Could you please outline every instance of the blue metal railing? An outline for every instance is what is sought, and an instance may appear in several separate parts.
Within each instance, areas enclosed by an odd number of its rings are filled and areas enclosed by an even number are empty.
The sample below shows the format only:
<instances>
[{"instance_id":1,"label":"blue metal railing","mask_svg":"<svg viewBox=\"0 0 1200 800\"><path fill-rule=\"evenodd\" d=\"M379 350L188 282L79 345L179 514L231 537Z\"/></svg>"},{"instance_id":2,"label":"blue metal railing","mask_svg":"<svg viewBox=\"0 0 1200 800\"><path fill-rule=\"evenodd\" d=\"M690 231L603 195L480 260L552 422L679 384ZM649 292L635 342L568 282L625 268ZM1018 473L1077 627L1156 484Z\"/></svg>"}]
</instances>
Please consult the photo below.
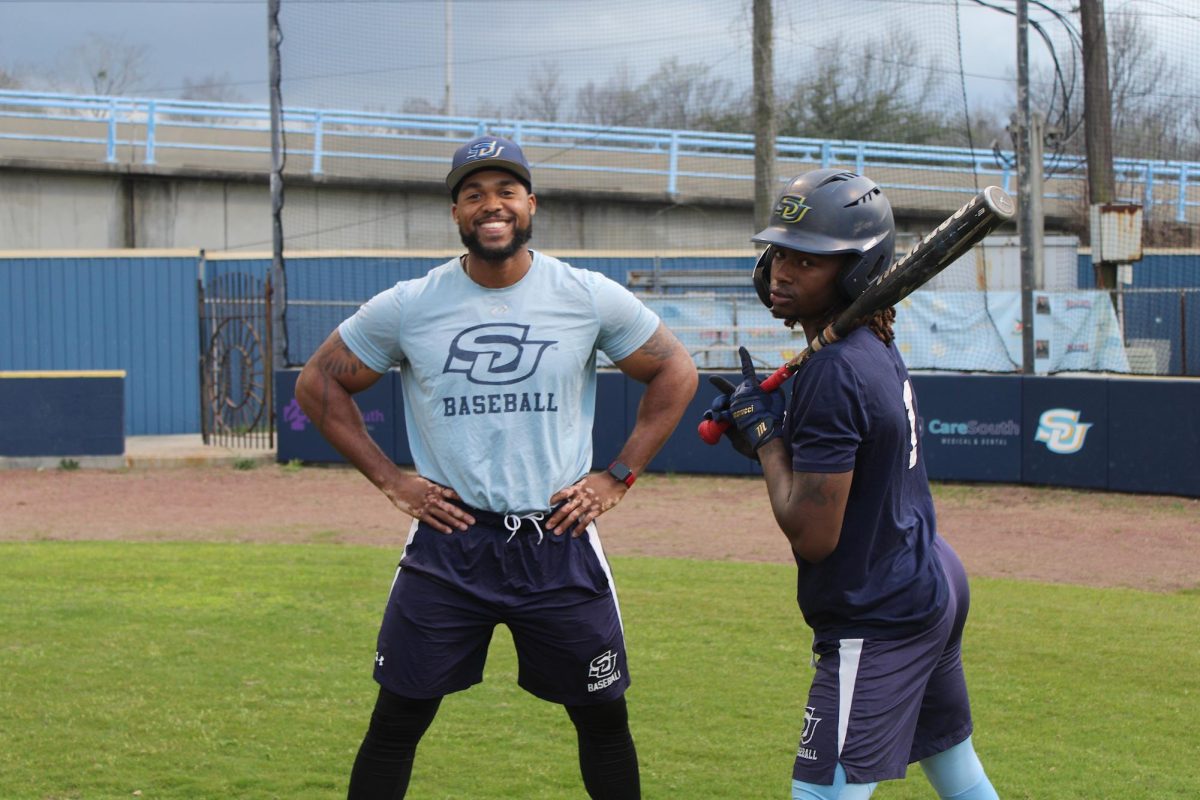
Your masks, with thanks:
<instances>
[{"instance_id":1,"label":"blue metal railing","mask_svg":"<svg viewBox=\"0 0 1200 800\"><path fill-rule=\"evenodd\" d=\"M290 137L289 155L311 158L310 173L321 176L332 165L357 161L443 163L445 153L423 154L412 145L463 139L489 131L509 136L526 148L537 147L538 169L660 176L667 194L677 195L681 178L701 178L739 182L753 181L753 135L746 134L410 114L391 114L328 109L284 108L284 135ZM106 163L117 163L119 146L141 149L141 163L154 166L165 149L269 155L270 110L264 105L0 90L0 140L102 146ZM977 176L1011 191L1014 174L1012 153L1002 153L1000 166L991 150L895 143L780 137L776 145L781 161L846 166L862 172L901 168L917 178L916 183L887 183L889 188L934 192L973 193L973 182L960 179ZM1200 163L1119 157L1113 167L1127 200L1140 200L1149 220L1158 207L1178 221L1187 222L1189 209L1200 209L1200 193L1191 177L1200 174ZM1087 162L1078 156L1047 158L1047 199L1078 201L1083 190ZM569 151L572 164L553 160ZM697 169L696 163L712 162L712 170Z\"/></svg>"}]
</instances>

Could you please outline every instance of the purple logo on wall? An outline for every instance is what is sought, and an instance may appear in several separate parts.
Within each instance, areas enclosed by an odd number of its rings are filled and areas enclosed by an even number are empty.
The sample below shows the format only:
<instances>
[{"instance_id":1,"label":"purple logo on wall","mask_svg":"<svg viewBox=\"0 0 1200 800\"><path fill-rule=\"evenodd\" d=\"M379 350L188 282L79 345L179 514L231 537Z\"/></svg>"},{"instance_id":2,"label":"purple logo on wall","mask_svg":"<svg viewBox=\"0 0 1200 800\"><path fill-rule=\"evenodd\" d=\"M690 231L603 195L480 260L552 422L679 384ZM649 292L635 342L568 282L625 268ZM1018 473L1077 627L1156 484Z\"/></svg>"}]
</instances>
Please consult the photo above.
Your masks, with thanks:
<instances>
[{"instance_id":1,"label":"purple logo on wall","mask_svg":"<svg viewBox=\"0 0 1200 800\"><path fill-rule=\"evenodd\" d=\"M294 397L283 409L282 414L284 421L288 423L292 431L304 431L310 420L300 407L297 400Z\"/></svg>"},{"instance_id":2,"label":"purple logo on wall","mask_svg":"<svg viewBox=\"0 0 1200 800\"><path fill-rule=\"evenodd\" d=\"M282 410L283 419L293 431L304 431L312 421L303 411L294 397ZM362 412L363 421L368 425L385 423L386 417L381 409L372 409Z\"/></svg>"}]
</instances>

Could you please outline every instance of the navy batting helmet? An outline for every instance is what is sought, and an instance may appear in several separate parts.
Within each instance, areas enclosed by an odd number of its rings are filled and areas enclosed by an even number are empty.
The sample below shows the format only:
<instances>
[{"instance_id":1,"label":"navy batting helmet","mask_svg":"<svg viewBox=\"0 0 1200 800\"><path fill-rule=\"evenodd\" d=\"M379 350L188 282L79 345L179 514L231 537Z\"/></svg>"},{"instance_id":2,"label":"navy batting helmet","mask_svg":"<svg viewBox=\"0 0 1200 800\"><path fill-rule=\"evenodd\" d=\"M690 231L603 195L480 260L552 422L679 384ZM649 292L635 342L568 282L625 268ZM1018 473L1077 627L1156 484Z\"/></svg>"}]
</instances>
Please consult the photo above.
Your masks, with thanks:
<instances>
[{"instance_id":1,"label":"navy batting helmet","mask_svg":"<svg viewBox=\"0 0 1200 800\"><path fill-rule=\"evenodd\" d=\"M777 200L767 227L751 240L770 245L759 257L753 275L755 288L762 302L770 308L769 291L772 248L777 246L818 255L851 254L838 275L838 284L845 296L852 300L862 294L870 283L890 265L895 255L895 224L890 204L876 183L867 177L839 169L818 169L792 178Z\"/></svg>"}]
</instances>

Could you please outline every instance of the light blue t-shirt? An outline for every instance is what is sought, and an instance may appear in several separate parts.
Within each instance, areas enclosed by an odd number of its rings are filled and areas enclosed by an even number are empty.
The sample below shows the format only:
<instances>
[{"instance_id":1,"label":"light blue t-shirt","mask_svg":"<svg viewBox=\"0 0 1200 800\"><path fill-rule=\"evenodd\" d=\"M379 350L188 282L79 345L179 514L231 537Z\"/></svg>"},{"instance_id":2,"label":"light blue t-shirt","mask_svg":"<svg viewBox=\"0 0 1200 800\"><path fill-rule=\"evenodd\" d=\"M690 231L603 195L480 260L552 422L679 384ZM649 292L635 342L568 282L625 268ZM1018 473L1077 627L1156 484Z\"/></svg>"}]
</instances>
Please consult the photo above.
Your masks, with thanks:
<instances>
[{"instance_id":1,"label":"light blue t-shirt","mask_svg":"<svg viewBox=\"0 0 1200 800\"><path fill-rule=\"evenodd\" d=\"M597 350L619 362L647 341L659 325L658 317L622 286L599 273L576 268L534 250L531 269L516 285L500 289L482 288L465 273L457 257L415 280L403 281L375 296L338 327L345 344L371 369L381 373L400 367L408 438L416 469L426 478L454 489L470 506L499 513L547 510L553 493L578 481L591 467Z\"/></svg>"}]
</instances>

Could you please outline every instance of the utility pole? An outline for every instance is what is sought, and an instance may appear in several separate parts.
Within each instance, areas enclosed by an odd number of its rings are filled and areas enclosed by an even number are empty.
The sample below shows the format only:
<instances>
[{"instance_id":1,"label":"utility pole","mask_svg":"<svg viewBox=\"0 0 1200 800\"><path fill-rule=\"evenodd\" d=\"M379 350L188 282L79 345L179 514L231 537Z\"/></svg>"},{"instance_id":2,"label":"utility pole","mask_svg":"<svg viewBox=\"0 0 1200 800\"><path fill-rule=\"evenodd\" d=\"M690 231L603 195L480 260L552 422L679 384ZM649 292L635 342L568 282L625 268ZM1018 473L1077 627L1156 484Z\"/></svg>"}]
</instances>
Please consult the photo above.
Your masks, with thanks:
<instances>
[{"instance_id":1,"label":"utility pole","mask_svg":"<svg viewBox=\"0 0 1200 800\"><path fill-rule=\"evenodd\" d=\"M287 336L285 316L287 306L286 275L283 252L284 246L282 219L284 200L283 174L285 159L283 135L284 123L281 90L281 75L280 48L282 37L279 21L281 0L268 0L269 95L271 128L271 169L269 179L272 225L272 263L269 282L269 306L271 310L271 360L265 364L268 387L273 381L273 369L287 366Z\"/></svg>"},{"instance_id":2,"label":"utility pole","mask_svg":"<svg viewBox=\"0 0 1200 800\"><path fill-rule=\"evenodd\" d=\"M1029 89L1028 17L1028 0L1017 0L1017 43L1018 111L1013 133L1016 145L1018 174L1018 225L1021 283L1022 351L1022 373L1033 374L1035 352L1033 335L1034 329L1033 291L1036 275L1042 271L1039 267L1045 257L1041 246L1043 219L1039 213L1041 204L1041 141L1034 146L1035 131L1040 136L1040 126L1035 124ZM1035 151L1039 156L1039 162L1034 162ZM1034 197L1035 184L1039 195Z\"/></svg>"},{"instance_id":3,"label":"utility pole","mask_svg":"<svg viewBox=\"0 0 1200 800\"><path fill-rule=\"evenodd\" d=\"M775 172L777 131L773 72L773 21L772 0L753 0L753 67L755 154L754 228L756 232L767 226L775 197Z\"/></svg>"},{"instance_id":4,"label":"utility pole","mask_svg":"<svg viewBox=\"0 0 1200 800\"><path fill-rule=\"evenodd\" d=\"M1085 102L1084 115L1089 200L1092 206L1110 204L1115 201L1115 182L1113 169L1111 101L1106 26L1104 15L1103 0L1080 0L1082 31ZM1094 262L1095 277L1098 288L1116 289L1117 264L1113 262ZM1097 254L1100 231L1090 230L1093 258Z\"/></svg>"}]
</instances>

